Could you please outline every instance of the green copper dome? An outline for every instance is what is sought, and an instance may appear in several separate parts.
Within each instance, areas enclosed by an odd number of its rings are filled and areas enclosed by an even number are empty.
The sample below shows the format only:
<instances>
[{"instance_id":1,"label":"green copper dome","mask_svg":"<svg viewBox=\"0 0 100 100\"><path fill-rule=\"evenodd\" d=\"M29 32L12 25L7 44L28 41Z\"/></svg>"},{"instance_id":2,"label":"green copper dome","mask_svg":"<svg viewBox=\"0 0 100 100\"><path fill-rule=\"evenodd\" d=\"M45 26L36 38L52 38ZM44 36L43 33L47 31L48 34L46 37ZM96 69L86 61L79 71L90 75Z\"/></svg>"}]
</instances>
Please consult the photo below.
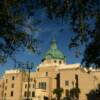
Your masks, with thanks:
<instances>
[{"instance_id":1,"label":"green copper dome","mask_svg":"<svg viewBox=\"0 0 100 100\"><path fill-rule=\"evenodd\" d=\"M51 42L51 47L50 48L45 54L43 59L57 59L66 61L66 58L63 54L58 48L56 42L57 41L53 39Z\"/></svg>"}]
</instances>

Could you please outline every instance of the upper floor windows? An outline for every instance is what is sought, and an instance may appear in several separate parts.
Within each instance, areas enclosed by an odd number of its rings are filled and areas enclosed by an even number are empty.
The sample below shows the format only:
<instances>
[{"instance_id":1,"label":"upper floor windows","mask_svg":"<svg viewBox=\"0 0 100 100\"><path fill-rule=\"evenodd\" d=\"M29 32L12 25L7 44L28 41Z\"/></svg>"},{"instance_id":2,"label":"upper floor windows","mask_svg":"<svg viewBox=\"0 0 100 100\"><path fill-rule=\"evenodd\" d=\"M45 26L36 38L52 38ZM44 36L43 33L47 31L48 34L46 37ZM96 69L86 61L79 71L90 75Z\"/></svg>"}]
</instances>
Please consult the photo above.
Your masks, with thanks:
<instances>
[{"instance_id":1,"label":"upper floor windows","mask_svg":"<svg viewBox=\"0 0 100 100\"><path fill-rule=\"evenodd\" d=\"M69 81L67 79L65 82L65 86L68 86L69 85Z\"/></svg>"},{"instance_id":2,"label":"upper floor windows","mask_svg":"<svg viewBox=\"0 0 100 100\"><path fill-rule=\"evenodd\" d=\"M31 88L31 84L25 84L25 88L29 88L27 87Z\"/></svg>"},{"instance_id":3,"label":"upper floor windows","mask_svg":"<svg viewBox=\"0 0 100 100\"><path fill-rule=\"evenodd\" d=\"M60 59L59 64L62 64L62 61Z\"/></svg>"},{"instance_id":4,"label":"upper floor windows","mask_svg":"<svg viewBox=\"0 0 100 100\"><path fill-rule=\"evenodd\" d=\"M13 85L12 83L11 88L14 88L14 84Z\"/></svg>"},{"instance_id":5,"label":"upper floor windows","mask_svg":"<svg viewBox=\"0 0 100 100\"><path fill-rule=\"evenodd\" d=\"M12 76L12 80L15 80L15 76Z\"/></svg>"},{"instance_id":6,"label":"upper floor windows","mask_svg":"<svg viewBox=\"0 0 100 100\"><path fill-rule=\"evenodd\" d=\"M57 63L62 64L62 60L54 60L54 63Z\"/></svg>"},{"instance_id":7,"label":"upper floor windows","mask_svg":"<svg viewBox=\"0 0 100 100\"><path fill-rule=\"evenodd\" d=\"M6 79L6 83L8 83L8 79Z\"/></svg>"},{"instance_id":8,"label":"upper floor windows","mask_svg":"<svg viewBox=\"0 0 100 100\"><path fill-rule=\"evenodd\" d=\"M58 61L54 60L55 63Z\"/></svg>"},{"instance_id":9,"label":"upper floor windows","mask_svg":"<svg viewBox=\"0 0 100 100\"><path fill-rule=\"evenodd\" d=\"M25 84L25 88L27 88L27 84Z\"/></svg>"},{"instance_id":10,"label":"upper floor windows","mask_svg":"<svg viewBox=\"0 0 100 100\"><path fill-rule=\"evenodd\" d=\"M39 68L36 70L39 71Z\"/></svg>"},{"instance_id":11,"label":"upper floor windows","mask_svg":"<svg viewBox=\"0 0 100 100\"><path fill-rule=\"evenodd\" d=\"M46 72L45 75L48 76L48 72Z\"/></svg>"},{"instance_id":12,"label":"upper floor windows","mask_svg":"<svg viewBox=\"0 0 100 100\"><path fill-rule=\"evenodd\" d=\"M41 89L45 89L46 91L46 82L39 82L39 88Z\"/></svg>"}]
</instances>

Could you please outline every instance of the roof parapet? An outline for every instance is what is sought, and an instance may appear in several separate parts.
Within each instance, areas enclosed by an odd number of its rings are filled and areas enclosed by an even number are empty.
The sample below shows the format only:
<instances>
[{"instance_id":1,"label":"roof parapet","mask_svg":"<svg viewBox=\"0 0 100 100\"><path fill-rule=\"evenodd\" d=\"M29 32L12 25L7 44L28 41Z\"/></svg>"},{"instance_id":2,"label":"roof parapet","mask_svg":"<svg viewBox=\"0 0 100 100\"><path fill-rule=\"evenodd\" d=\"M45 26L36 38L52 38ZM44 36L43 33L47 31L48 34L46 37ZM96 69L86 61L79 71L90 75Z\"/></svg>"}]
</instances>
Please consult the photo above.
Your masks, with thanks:
<instances>
[{"instance_id":1,"label":"roof parapet","mask_svg":"<svg viewBox=\"0 0 100 100\"><path fill-rule=\"evenodd\" d=\"M5 74L17 73L19 73L21 71L17 69L15 70L9 70L5 71Z\"/></svg>"}]
</instances>

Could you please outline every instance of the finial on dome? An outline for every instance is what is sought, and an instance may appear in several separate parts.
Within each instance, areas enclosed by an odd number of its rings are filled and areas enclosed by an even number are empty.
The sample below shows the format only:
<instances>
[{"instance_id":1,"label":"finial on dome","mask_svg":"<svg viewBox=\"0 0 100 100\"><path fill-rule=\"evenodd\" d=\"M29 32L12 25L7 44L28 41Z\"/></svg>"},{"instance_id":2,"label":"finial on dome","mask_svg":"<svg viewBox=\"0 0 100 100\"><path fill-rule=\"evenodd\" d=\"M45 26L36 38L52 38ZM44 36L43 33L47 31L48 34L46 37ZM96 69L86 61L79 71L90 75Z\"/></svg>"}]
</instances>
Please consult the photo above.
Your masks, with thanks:
<instances>
[{"instance_id":1,"label":"finial on dome","mask_svg":"<svg viewBox=\"0 0 100 100\"><path fill-rule=\"evenodd\" d=\"M55 38L53 37L51 41L51 47L52 49L56 49L57 47L57 43Z\"/></svg>"}]
</instances>

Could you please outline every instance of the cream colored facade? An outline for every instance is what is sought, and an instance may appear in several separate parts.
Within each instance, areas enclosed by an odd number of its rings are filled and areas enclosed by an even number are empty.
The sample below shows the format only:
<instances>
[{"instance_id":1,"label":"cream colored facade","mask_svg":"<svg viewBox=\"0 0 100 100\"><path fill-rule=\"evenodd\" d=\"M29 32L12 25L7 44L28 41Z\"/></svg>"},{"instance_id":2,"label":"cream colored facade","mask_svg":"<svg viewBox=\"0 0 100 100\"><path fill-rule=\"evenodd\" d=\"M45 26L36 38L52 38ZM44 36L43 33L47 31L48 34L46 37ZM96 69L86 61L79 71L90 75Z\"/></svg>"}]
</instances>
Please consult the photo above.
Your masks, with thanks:
<instances>
[{"instance_id":1,"label":"cream colored facade","mask_svg":"<svg viewBox=\"0 0 100 100\"><path fill-rule=\"evenodd\" d=\"M81 64L66 64L64 60L62 59L45 59L40 63L35 72L31 72L30 74L29 90L30 96L30 100L44 100L43 97L45 96L49 98L49 100L51 100L56 97L53 93L53 91L56 87L57 89L57 76L59 73L60 83L60 87L64 89L64 91L62 95L62 98L66 96L66 90L69 90L75 87L76 81L75 77L77 76L78 78L78 85L81 91L80 96L79 94L80 100L87 100L86 95L91 89L95 89L98 84L100 84L100 70L92 69L87 70L86 68L83 68L79 65ZM9 70L4 73L3 77L0 81L0 100L24 100L27 98L28 84L28 76L29 74L26 72L21 71L17 69L15 70ZM55 98L54 100L56 100Z\"/></svg>"},{"instance_id":2,"label":"cream colored facade","mask_svg":"<svg viewBox=\"0 0 100 100\"><path fill-rule=\"evenodd\" d=\"M59 63L59 60L56 60L56 62L53 60L46 60L40 64L37 69L36 72L31 72L30 77L30 85L29 89L30 93L30 99L33 100L43 100L44 95L45 96L49 97L49 100L51 100L51 98L55 98L55 96L52 92L56 87L56 79L55 79L57 74L60 73L60 87L64 89L64 91L62 95L62 98L66 96L66 90L69 90L75 86L75 75L78 75L79 81L79 87L81 91L80 96L80 100L88 100L86 99L86 95L91 89L95 89L98 83L99 85L100 81L100 72L99 70L95 70L91 69L91 70L88 74L88 70L81 68L79 64L65 64L62 60L62 63ZM10 70L5 72L3 79L0 80L0 100L25 100L27 97L27 87L28 83L27 78L28 73L22 72L18 70ZM39 86L40 84L44 84L45 82L45 85L43 86ZM66 82L67 80L67 84L66 86Z\"/></svg>"},{"instance_id":3,"label":"cream colored facade","mask_svg":"<svg viewBox=\"0 0 100 100\"><path fill-rule=\"evenodd\" d=\"M3 98L3 86L4 88L3 84L4 86L3 82L4 84L3 79L1 79L0 82L0 100L4 99Z\"/></svg>"}]
</instances>

